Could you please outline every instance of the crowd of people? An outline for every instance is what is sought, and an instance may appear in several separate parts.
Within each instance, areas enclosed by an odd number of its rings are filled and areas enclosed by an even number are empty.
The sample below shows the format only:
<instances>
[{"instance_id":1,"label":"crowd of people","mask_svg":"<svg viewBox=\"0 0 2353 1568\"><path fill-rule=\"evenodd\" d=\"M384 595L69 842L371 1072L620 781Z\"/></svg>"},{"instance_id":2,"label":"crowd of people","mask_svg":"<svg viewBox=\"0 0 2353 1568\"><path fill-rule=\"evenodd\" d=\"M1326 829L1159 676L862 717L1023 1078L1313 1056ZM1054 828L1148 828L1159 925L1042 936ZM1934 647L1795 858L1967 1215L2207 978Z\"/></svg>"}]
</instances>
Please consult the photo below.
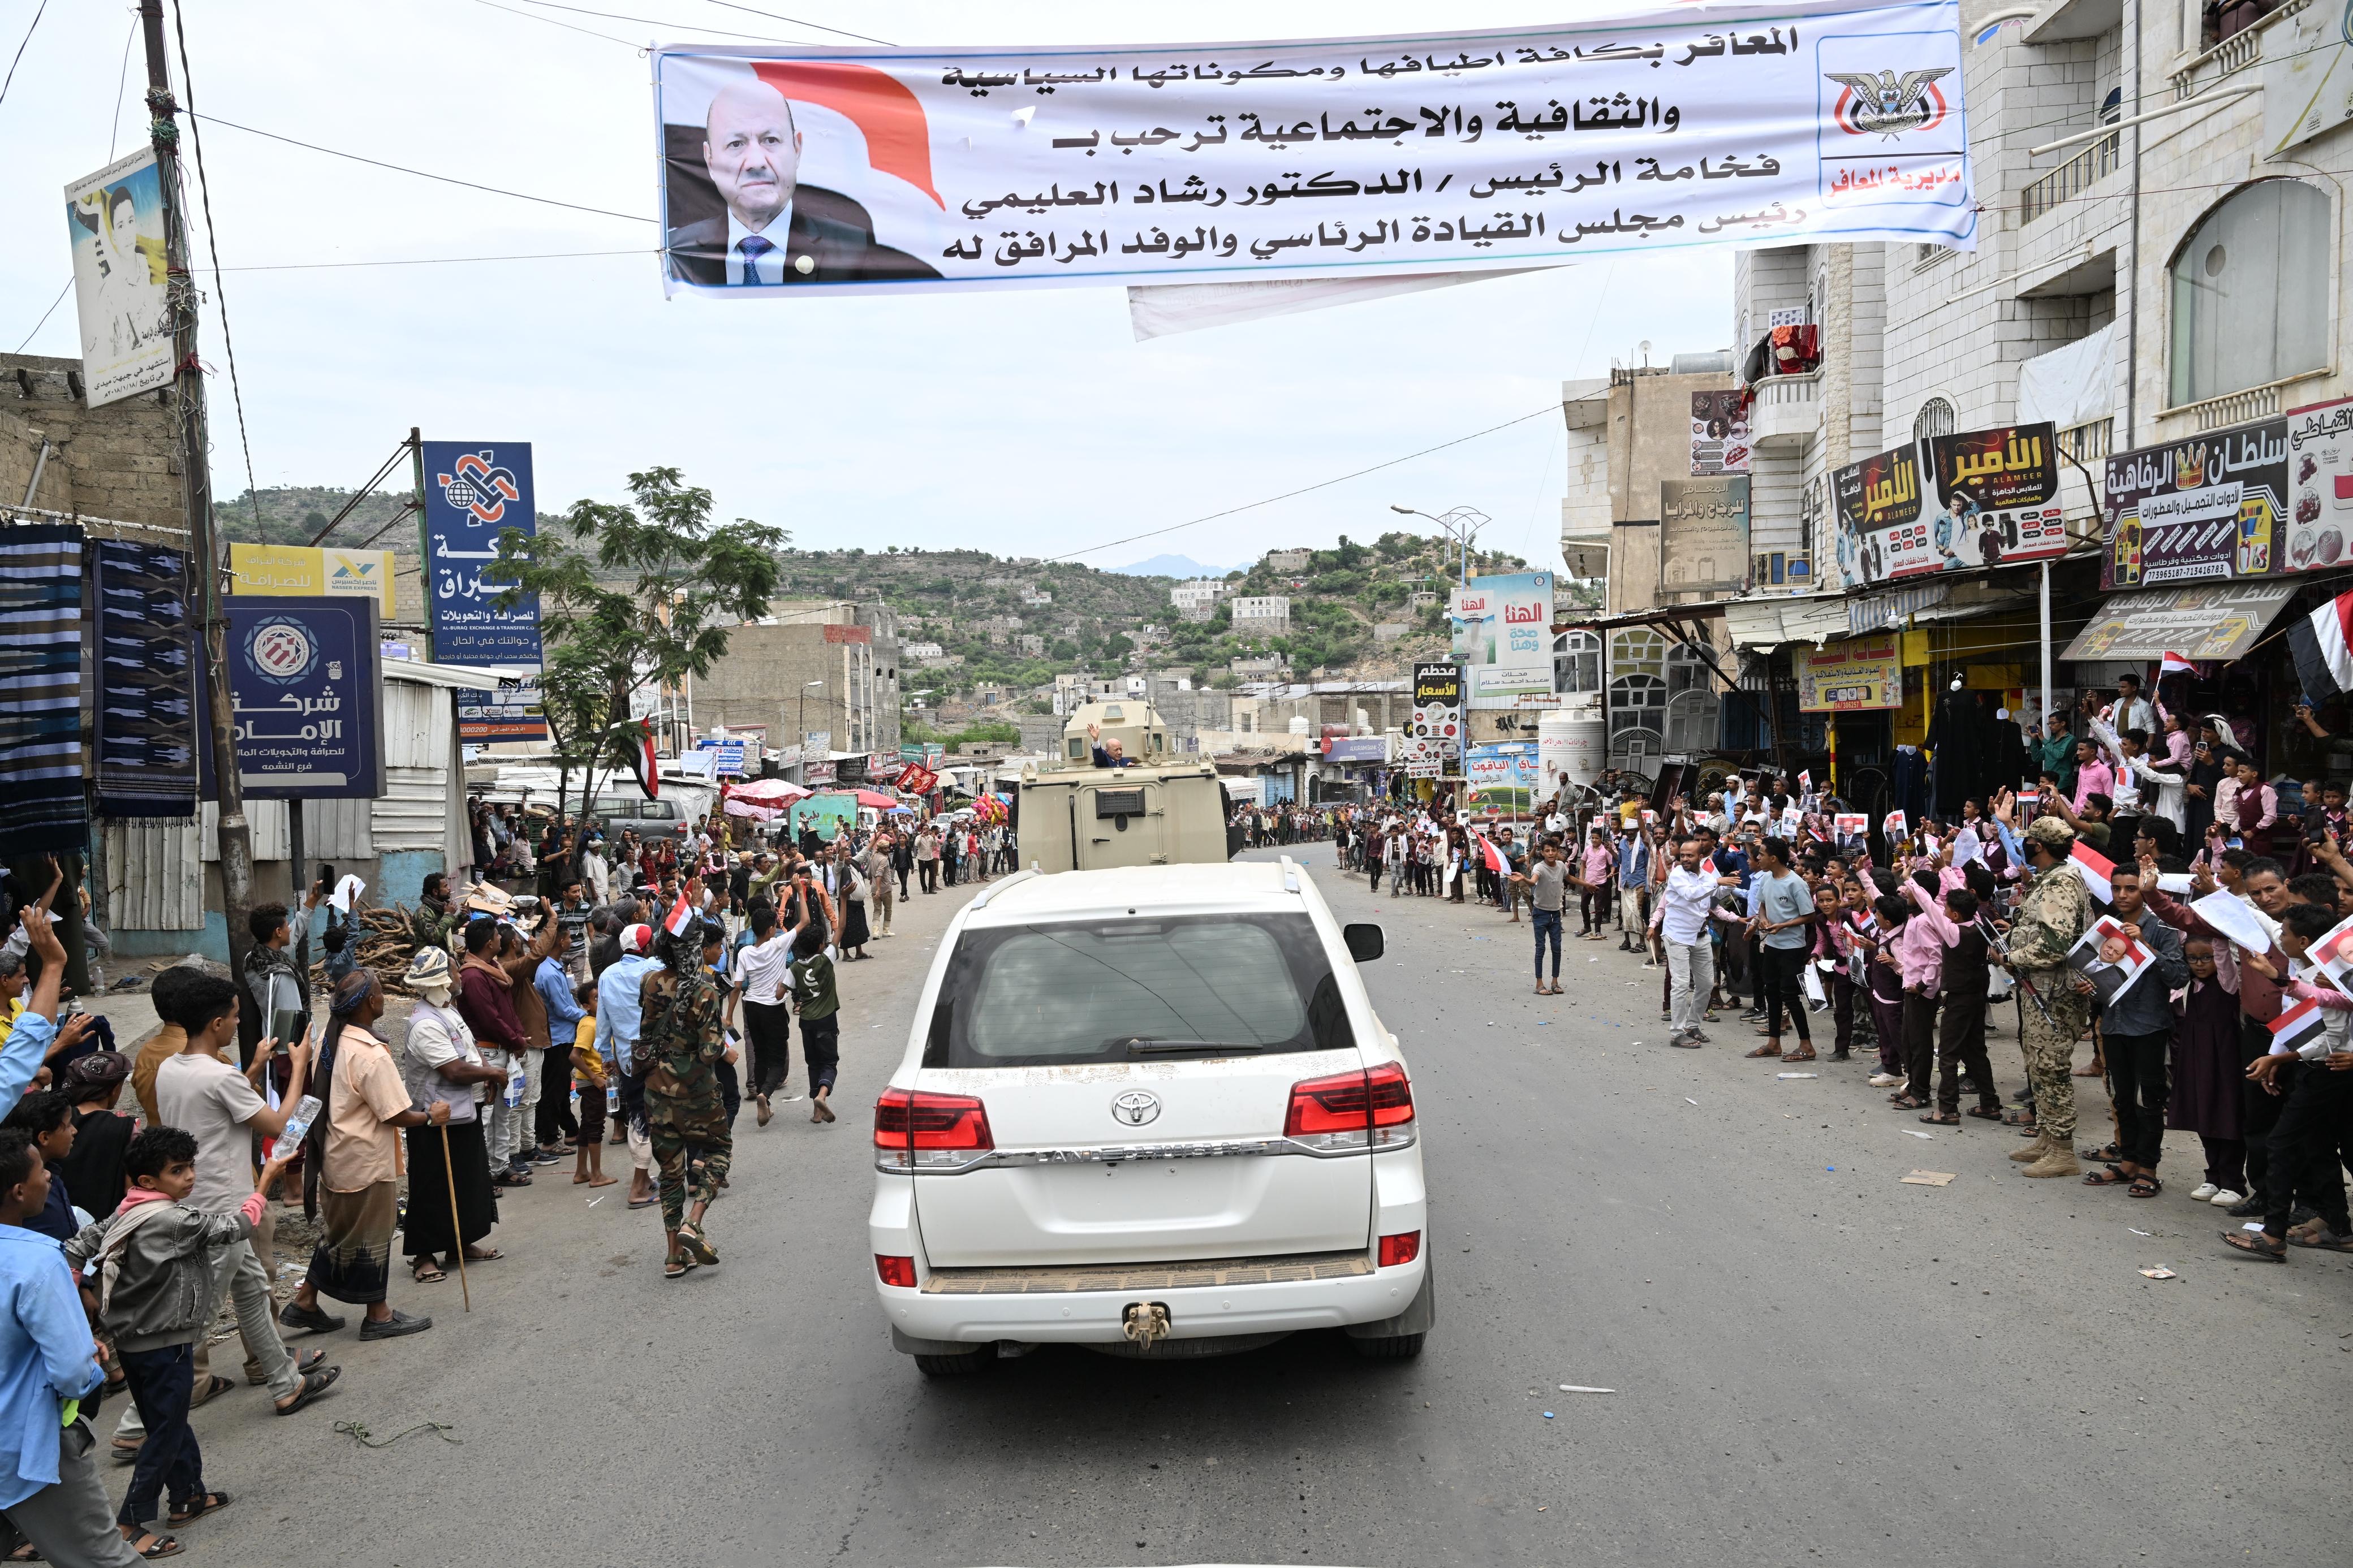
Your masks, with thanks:
<instances>
[{"instance_id":1,"label":"crowd of people","mask_svg":"<svg viewBox=\"0 0 2353 1568\"><path fill-rule=\"evenodd\" d=\"M759 1128L797 1102L818 1129L835 1124L842 999L835 971L890 935L896 900L1010 869L1011 836L1001 823L851 824L828 842L764 832L747 820L704 819L667 847L536 823L526 895L491 875L526 831L521 816L468 876L429 876L409 912L405 1019L375 969L353 962L353 929L340 910L328 914L323 985L307 985L293 958L295 932L326 904L327 876L294 904L255 909L242 974L193 963L159 970L150 993L160 1027L131 1055L115 1052L103 1023L65 1005L64 953L42 901L24 907L0 961L0 1272L10 1290L0 1321L0 1500L15 1560L117 1564L178 1554L178 1531L234 1500L206 1472L189 1413L235 1386L209 1364L215 1315L231 1308L248 1383L266 1385L280 1415L303 1410L341 1377L318 1341L351 1327L365 1342L429 1331L418 1298L457 1270L496 1264L502 1201L568 1163L574 1184L609 1187L605 1152L628 1160L627 1209L659 1209L663 1276L675 1281L721 1262L708 1211L729 1189L735 1127L747 1103ZM299 1202L317 1237L291 1300L273 1300L270 1264L280 1208ZM131 1471L121 1501L111 1504L100 1462L109 1454ZM100 1402L123 1394L110 1439L97 1435ZM591 894L590 865L606 868L609 900Z\"/></svg>"},{"instance_id":2,"label":"crowd of people","mask_svg":"<svg viewBox=\"0 0 2353 1568\"><path fill-rule=\"evenodd\" d=\"M1545 803L1520 828L1480 826L1458 812L1384 804L1342 813L1333 830L1342 865L1398 897L1476 898L1534 929L1535 994L1559 995L1563 938L1605 942L1658 973L1668 1046L1701 1049L1731 1019L1754 1030L1743 1054L1776 1065L1863 1059L1892 1110L1937 1127L1997 1124L2018 1134L2010 1154L2033 1178L2071 1178L2147 1200L2167 1191L2165 1132L2194 1133L2202 1163L2185 1194L2245 1223L2221 1237L2240 1257L2282 1262L2297 1247L2353 1253L2343 1175L2353 1163L2353 977L2327 936L2353 915L2353 827L2344 782L2263 780L2226 717L2175 717L2126 683L2066 716L2066 743L2042 742L2037 784L1967 801L1953 817L1871 826L1799 779L1751 776L1702 799L1651 803L1634 789L1577 812L1566 799ZM2022 1084L1998 1083L1987 1037L2014 1028L2026 1068ZM2079 1135L2078 1085L2105 1089L2105 1126Z\"/></svg>"}]
</instances>

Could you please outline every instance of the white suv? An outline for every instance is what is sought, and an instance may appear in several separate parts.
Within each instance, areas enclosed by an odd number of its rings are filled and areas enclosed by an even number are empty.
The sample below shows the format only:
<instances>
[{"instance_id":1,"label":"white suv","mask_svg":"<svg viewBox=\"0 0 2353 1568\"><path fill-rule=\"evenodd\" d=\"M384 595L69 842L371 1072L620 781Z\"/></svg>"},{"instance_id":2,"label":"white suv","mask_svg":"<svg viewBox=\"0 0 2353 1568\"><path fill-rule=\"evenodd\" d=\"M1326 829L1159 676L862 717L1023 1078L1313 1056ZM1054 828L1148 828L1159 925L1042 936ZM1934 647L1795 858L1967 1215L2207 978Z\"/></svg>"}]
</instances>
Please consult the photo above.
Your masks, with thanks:
<instances>
[{"instance_id":1,"label":"white suv","mask_svg":"<svg viewBox=\"0 0 2353 1568\"><path fill-rule=\"evenodd\" d=\"M932 1375L961 1373L1043 1342L1073 1342L1124 1354L1187 1355L1251 1348L1303 1329L1338 1328L1377 1360L1416 1355L1435 1315L1425 1246L1425 1192L1409 1074L1355 970L1383 949L1377 925L1340 926L1305 871L1282 863L1190 864L1018 876L983 891L950 924L922 994L907 1051L875 1113L877 1185L869 1224L879 1295L895 1345Z\"/></svg>"}]
</instances>

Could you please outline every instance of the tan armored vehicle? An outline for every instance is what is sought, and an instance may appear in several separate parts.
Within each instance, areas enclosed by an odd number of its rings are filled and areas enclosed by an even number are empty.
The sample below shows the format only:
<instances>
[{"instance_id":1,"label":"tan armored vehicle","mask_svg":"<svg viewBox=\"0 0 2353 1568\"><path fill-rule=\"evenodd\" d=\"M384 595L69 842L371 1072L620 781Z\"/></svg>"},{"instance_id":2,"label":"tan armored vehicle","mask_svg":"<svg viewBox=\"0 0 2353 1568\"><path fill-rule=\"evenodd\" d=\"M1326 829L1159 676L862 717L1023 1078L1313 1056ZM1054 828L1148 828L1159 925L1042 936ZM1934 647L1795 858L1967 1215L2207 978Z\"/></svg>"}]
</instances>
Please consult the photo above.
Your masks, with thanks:
<instances>
[{"instance_id":1,"label":"tan armored vehicle","mask_svg":"<svg viewBox=\"0 0 2353 1568\"><path fill-rule=\"evenodd\" d=\"M1236 847L1228 828L1228 798L1214 766L1207 761L1176 761L1166 728L1149 703L1136 699L1086 703L1069 719L1055 762L1024 769L1019 784L1019 838L1021 861L1047 872L1189 863L1224 863ZM1097 766L1097 748L1114 763L1126 765Z\"/></svg>"}]
</instances>

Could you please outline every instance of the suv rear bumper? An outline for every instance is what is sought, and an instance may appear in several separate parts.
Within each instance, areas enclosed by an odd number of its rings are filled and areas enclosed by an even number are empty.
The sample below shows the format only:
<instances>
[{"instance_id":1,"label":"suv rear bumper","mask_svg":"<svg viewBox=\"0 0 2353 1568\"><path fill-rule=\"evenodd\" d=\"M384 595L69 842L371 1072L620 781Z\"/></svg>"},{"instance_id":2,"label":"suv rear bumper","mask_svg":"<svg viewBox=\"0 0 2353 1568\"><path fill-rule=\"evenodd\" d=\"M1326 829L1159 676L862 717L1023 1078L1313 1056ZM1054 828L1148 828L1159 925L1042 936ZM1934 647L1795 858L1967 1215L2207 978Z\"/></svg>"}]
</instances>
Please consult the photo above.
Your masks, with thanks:
<instances>
[{"instance_id":1,"label":"suv rear bumper","mask_svg":"<svg viewBox=\"0 0 2353 1568\"><path fill-rule=\"evenodd\" d=\"M1428 1257L1390 1268L1376 1268L1356 1253L1357 1269L1278 1268L1268 1272L1308 1275L1235 1283L1168 1286L1142 1279L1109 1289L1023 1289L971 1290L938 1284L965 1273L1011 1276L1032 1271L954 1271L934 1275L917 1289L876 1286L887 1319L899 1338L969 1346L997 1342L1085 1343L1123 1342L1124 1310L1138 1300L1163 1304L1168 1309L1172 1339L1286 1332L1380 1323L1404 1316L1421 1297Z\"/></svg>"}]
</instances>

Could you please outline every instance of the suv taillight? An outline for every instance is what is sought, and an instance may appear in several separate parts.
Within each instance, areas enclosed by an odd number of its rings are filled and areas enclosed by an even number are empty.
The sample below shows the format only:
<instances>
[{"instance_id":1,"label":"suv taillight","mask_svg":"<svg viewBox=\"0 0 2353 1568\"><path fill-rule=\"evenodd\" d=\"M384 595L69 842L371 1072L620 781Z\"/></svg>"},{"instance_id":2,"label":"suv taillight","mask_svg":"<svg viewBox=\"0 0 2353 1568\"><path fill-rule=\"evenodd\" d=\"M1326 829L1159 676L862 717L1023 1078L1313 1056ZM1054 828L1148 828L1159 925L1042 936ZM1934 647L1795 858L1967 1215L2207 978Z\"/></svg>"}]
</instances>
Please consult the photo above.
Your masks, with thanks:
<instances>
[{"instance_id":1,"label":"suv taillight","mask_svg":"<svg viewBox=\"0 0 2353 1568\"><path fill-rule=\"evenodd\" d=\"M1400 1063L1387 1062L1371 1068L1295 1082L1292 1089L1284 1136L1320 1150L1341 1151L1403 1146L1415 1141L1415 1114L1409 1081Z\"/></svg>"},{"instance_id":2,"label":"suv taillight","mask_svg":"<svg viewBox=\"0 0 2353 1568\"><path fill-rule=\"evenodd\" d=\"M903 1171L962 1169L995 1148L984 1104L978 1098L892 1088L886 1090L877 1104L874 1125L875 1161L880 1169Z\"/></svg>"}]
</instances>

